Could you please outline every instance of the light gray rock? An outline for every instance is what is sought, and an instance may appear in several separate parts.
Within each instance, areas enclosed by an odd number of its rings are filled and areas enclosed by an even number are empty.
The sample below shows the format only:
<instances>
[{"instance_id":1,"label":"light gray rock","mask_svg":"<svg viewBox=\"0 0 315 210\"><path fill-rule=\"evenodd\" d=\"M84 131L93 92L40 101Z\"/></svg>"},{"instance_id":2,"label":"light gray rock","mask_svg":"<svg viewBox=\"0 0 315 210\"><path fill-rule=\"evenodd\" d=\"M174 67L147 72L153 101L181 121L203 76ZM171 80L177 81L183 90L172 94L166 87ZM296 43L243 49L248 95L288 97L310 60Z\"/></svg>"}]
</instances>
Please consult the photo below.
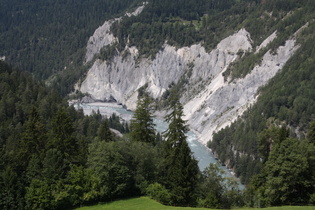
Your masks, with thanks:
<instances>
[{"instance_id":1,"label":"light gray rock","mask_svg":"<svg viewBox=\"0 0 315 210\"><path fill-rule=\"evenodd\" d=\"M84 96L80 101L80 103L94 103L95 101L92 97L88 96Z\"/></svg>"},{"instance_id":2,"label":"light gray rock","mask_svg":"<svg viewBox=\"0 0 315 210\"><path fill-rule=\"evenodd\" d=\"M285 64L298 48L295 44L295 39L286 41L285 45L278 48L276 54L274 54L269 51L265 54L260 65L255 66L251 73L244 78L231 83L224 83L222 76L218 75L216 79L211 82L199 96L197 96L186 104L185 105L185 111L190 127L198 132L201 142L205 144L212 139L212 135L214 131L218 131L228 125L235 120L255 102L257 98L257 92L258 88L266 84Z\"/></svg>"},{"instance_id":3,"label":"light gray rock","mask_svg":"<svg viewBox=\"0 0 315 210\"><path fill-rule=\"evenodd\" d=\"M273 33L263 41L260 45L256 50L256 54L257 53L262 49L264 48L270 43L277 37L277 31L276 31Z\"/></svg>"},{"instance_id":4,"label":"light gray rock","mask_svg":"<svg viewBox=\"0 0 315 210\"><path fill-rule=\"evenodd\" d=\"M238 52L252 51L252 41L249 34L244 28L234 34L222 40L212 52L207 52L201 44L196 44L189 47L184 47L178 49L165 43L153 60L145 58L136 61L138 54L138 49L134 47L124 49L130 52L127 56L117 55L109 62L96 60L82 83L76 86L81 92L90 94L94 99L105 101L113 97L119 103L125 104L130 109L135 109L137 100L137 90L144 85L148 84L148 89L152 96L156 98L160 97L172 82L176 82L188 71L189 67L192 67L188 83L186 87L186 91L181 92L181 101L184 105L184 109L185 117L191 127L198 135L200 140L203 144L212 139L213 132L225 127L235 120L256 101L258 88L266 84L284 65L287 61L294 53L298 47L295 43L294 38L289 40L274 53L267 52L263 57L260 65L255 66L253 70L245 78L237 80L231 83L225 82L222 74L228 67L231 63L239 58ZM275 38L276 34L275 32L261 44L258 49L265 47ZM106 36L107 44L116 40L110 34L109 30ZM89 59L91 60L94 54L90 52Z\"/></svg>"},{"instance_id":5,"label":"light gray rock","mask_svg":"<svg viewBox=\"0 0 315 210\"><path fill-rule=\"evenodd\" d=\"M131 108L135 108L137 97L137 90L144 85L148 83L148 88L154 98L160 97L172 82L177 82L180 78L188 69L188 64L193 63L194 65L190 79L190 83L195 83L201 80L205 81L217 74L227 67L231 62L237 58L237 53L240 49L246 51L251 49L251 41L249 37L249 33L243 29L220 42L217 48L209 53L205 51L204 47L199 44L178 49L165 43L162 50L157 53L154 60L146 59L142 59L136 65L136 58L138 54L138 50L134 47L127 49L130 53L126 58L121 55L114 57L110 63L105 61L97 60L89 71L86 78L82 83L80 87L81 92L90 94L96 99L101 100L105 100L111 96L115 98L118 102L125 104Z\"/></svg>"},{"instance_id":6,"label":"light gray rock","mask_svg":"<svg viewBox=\"0 0 315 210\"><path fill-rule=\"evenodd\" d=\"M120 22L122 18L116 18L104 22L104 24L95 30L94 35L89 38L86 49L85 62L86 63L92 61L94 57L96 54L100 53L100 50L106 46L111 45L117 42L118 40L112 33L110 30L111 26L116 22ZM143 3L143 5L137 8L134 12L130 13L126 13L125 15L129 17L132 16L136 16L140 14L143 10L145 6L148 3Z\"/></svg>"}]
</instances>

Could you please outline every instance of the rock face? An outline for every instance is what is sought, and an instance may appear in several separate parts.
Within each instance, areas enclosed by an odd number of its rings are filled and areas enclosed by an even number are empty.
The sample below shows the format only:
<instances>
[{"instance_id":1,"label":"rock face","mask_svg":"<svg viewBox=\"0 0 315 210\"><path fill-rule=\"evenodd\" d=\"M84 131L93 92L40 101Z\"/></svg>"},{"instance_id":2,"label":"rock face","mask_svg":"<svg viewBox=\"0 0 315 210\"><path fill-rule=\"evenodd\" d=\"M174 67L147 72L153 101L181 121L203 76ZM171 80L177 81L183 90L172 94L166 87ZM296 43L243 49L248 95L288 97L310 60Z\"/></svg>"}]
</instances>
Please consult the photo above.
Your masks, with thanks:
<instances>
[{"instance_id":1,"label":"rock face","mask_svg":"<svg viewBox=\"0 0 315 210\"><path fill-rule=\"evenodd\" d=\"M212 139L212 135L214 131L217 131L225 127L235 120L256 101L257 96L256 95L258 88L266 84L284 65L287 61L294 53L298 47L295 45L295 40L288 40L284 46L279 47L276 54L272 54L269 50L264 56L260 65L255 66L253 70L245 78L236 80L232 83L224 83L222 74L220 74L200 93L185 105L185 113L191 128L198 132L200 141L205 144Z\"/></svg>"},{"instance_id":2,"label":"rock face","mask_svg":"<svg viewBox=\"0 0 315 210\"><path fill-rule=\"evenodd\" d=\"M113 24L118 21L121 21L122 18L117 18L107 21L105 21L103 25L96 29L93 35L89 38L88 43L86 48L87 50L85 58L85 63L92 61L95 55L99 53L102 48L106 46L111 45L118 41L118 39L111 33L110 29ZM136 16L140 14L143 10L146 4L147 3L143 3L143 5L137 8L134 12L130 13L129 13L124 14L129 17L132 16Z\"/></svg>"},{"instance_id":3,"label":"rock face","mask_svg":"<svg viewBox=\"0 0 315 210\"><path fill-rule=\"evenodd\" d=\"M110 63L97 60L89 71L86 78L82 83L80 89L84 93L90 93L96 100L106 100L111 96L119 102L126 104L129 108L134 108L137 100L137 89L148 83L148 88L154 97L160 97L172 82L177 82L183 74L188 71L189 65L193 64L193 68L191 72L190 83L204 82L219 74L234 60L238 57L236 53L240 50L246 51L251 49L251 41L248 33L244 28L233 35L221 41L215 49L208 54L200 44L178 49L172 46L165 44L160 52L158 52L154 60L147 59L143 59L136 65L136 58L138 54L138 50L134 47L127 49L130 53L127 57L119 56L114 57Z\"/></svg>"},{"instance_id":4,"label":"rock face","mask_svg":"<svg viewBox=\"0 0 315 210\"><path fill-rule=\"evenodd\" d=\"M212 133L228 125L244 112L249 106L255 102L258 88L264 85L278 72L297 49L294 39L289 40L274 53L268 51L263 57L261 64L256 66L245 78L236 80L232 83L224 81L222 74L232 62L239 58L239 52L252 51L252 41L249 34L244 28L234 34L222 40L215 49L208 53L201 44L194 45L177 49L167 44L157 53L154 60L146 59L135 60L138 56L138 50L134 47L126 48L129 53L125 56L120 55L116 56L109 62L99 60L95 60L94 64L88 72L85 79L79 86L80 91L84 93L88 93L96 100L107 101L114 98L117 102L125 104L129 109L135 109L137 98L137 90L146 84L152 96L156 98L160 97L172 82L177 82L184 74L189 75L189 79L186 90L181 93L181 101L184 105L184 110L186 118L191 128L199 134L200 140L204 144L212 138ZM91 61L96 53L104 46L114 43L117 39L109 32L111 21L107 21L101 28L97 29L95 33L88 43L86 60ZM264 41L258 50L264 47L276 37L276 33L274 33ZM139 9L137 14L143 10ZM120 21L116 19L114 21Z\"/></svg>"}]
</instances>

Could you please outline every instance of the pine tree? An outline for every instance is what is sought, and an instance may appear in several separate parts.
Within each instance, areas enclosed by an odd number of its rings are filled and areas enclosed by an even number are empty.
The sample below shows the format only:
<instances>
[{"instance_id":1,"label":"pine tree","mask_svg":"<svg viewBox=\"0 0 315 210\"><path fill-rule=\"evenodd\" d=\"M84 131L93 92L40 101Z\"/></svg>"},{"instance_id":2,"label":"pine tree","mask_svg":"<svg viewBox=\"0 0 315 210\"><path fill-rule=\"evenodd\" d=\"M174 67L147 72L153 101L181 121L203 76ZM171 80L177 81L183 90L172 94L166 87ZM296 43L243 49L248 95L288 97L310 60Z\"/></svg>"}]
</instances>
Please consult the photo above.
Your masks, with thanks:
<instances>
[{"instance_id":1,"label":"pine tree","mask_svg":"<svg viewBox=\"0 0 315 210\"><path fill-rule=\"evenodd\" d=\"M131 121L131 136L132 140L136 141L140 141L148 143L155 144L155 130L153 121L151 105L151 101L148 95L144 93L144 97L138 100L137 108L134 113L133 119Z\"/></svg>"},{"instance_id":2,"label":"pine tree","mask_svg":"<svg viewBox=\"0 0 315 210\"><path fill-rule=\"evenodd\" d=\"M20 141L19 147L19 155L18 159L20 166L26 167L32 155L35 154L40 158L43 158L43 156L45 152L45 147L47 136L46 134L47 132L44 125L41 121L40 117L36 109L34 108L33 108L29 117L24 126L24 132L22 133L22 137Z\"/></svg>"},{"instance_id":3,"label":"pine tree","mask_svg":"<svg viewBox=\"0 0 315 210\"><path fill-rule=\"evenodd\" d=\"M107 141L105 142L113 141L113 136L112 132L111 132L109 127L108 120L106 119L104 120L103 121L98 129L97 134L98 134L98 138L102 141Z\"/></svg>"},{"instance_id":4,"label":"pine tree","mask_svg":"<svg viewBox=\"0 0 315 210\"><path fill-rule=\"evenodd\" d=\"M166 180L164 181L167 188L170 190L172 203L175 205L179 205L186 206L195 204L195 193L199 171L198 167L197 162L194 158L186 140L186 135L185 135L188 130L184 120L182 119L183 115L183 108L176 95L170 103L171 112L167 115L166 120L169 124L169 126L164 135L166 141L164 144L164 173Z\"/></svg>"},{"instance_id":5,"label":"pine tree","mask_svg":"<svg viewBox=\"0 0 315 210\"><path fill-rule=\"evenodd\" d=\"M52 123L51 136L47 144L48 148L49 149L50 149L54 148L58 150L63 154L65 158L71 161L71 162L76 160L74 159L77 158L78 145L75 138L74 137L74 130L73 123L69 115L64 108L59 108L59 109L52 120Z\"/></svg>"},{"instance_id":6,"label":"pine tree","mask_svg":"<svg viewBox=\"0 0 315 210\"><path fill-rule=\"evenodd\" d=\"M314 144L315 144L315 120L311 122L307 137L308 137L308 140Z\"/></svg>"}]
</instances>

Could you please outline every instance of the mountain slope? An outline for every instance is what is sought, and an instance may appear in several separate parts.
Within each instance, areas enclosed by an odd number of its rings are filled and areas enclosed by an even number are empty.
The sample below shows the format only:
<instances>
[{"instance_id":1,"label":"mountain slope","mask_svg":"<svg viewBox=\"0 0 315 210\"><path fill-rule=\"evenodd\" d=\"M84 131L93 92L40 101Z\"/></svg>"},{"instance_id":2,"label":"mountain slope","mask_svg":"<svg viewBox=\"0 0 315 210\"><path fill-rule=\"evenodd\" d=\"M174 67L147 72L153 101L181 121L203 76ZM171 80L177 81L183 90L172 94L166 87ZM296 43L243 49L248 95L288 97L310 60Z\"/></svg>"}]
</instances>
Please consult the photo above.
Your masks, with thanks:
<instances>
[{"instance_id":1,"label":"mountain slope","mask_svg":"<svg viewBox=\"0 0 315 210\"><path fill-rule=\"evenodd\" d=\"M133 4L136 3L136 0L110 0L74 1L69 0L61 1L54 1L50 0L40 1L32 0L30 1L16 0L9 1L1 0L0 19L1 24L0 31L0 57L13 64L23 70L31 71L37 78L46 79L52 75L67 68L71 68L74 64L81 65L84 54L84 47L90 34L105 20L123 12Z\"/></svg>"},{"instance_id":2,"label":"mountain slope","mask_svg":"<svg viewBox=\"0 0 315 210\"><path fill-rule=\"evenodd\" d=\"M188 22L182 19L172 17L167 20L151 18L152 27L147 29L142 28L146 21L146 8L152 8L151 4L146 5L142 12L132 17L126 17L114 23L108 20L104 25L113 25L107 28L103 39L110 38L111 42L103 43L100 53L92 55L87 52L86 57L94 63L76 89L88 94L96 100L114 100L126 104L129 108L134 109L139 89L145 89L150 92L151 96L159 100L165 99L169 90L176 87L181 94L181 101L184 105L186 117L191 128L199 134L200 140L205 144L212 139L212 134L229 125L240 117L245 112L244 118L249 115L246 111L258 101L261 107L259 98L264 96L265 92L258 91L263 87L279 72L283 73L292 64L290 60L297 60L297 56L301 55L299 48L304 47L310 42L313 29L314 7L312 1L303 1L299 2L289 1L285 7L282 1L263 1L259 3L252 1L242 1L221 12L210 12L199 19L193 19ZM237 139L224 140L221 135L216 135L214 143L210 145L221 160L233 168L240 168L240 164L253 165L246 176L247 169L238 170L238 175L244 177L242 181L248 181L248 178L259 171L259 155L257 145L257 137L259 130L266 128L266 116L279 118L279 110L275 110L272 115L267 115L263 112L261 121L255 124L250 133L241 133ZM162 34L169 27L178 33L193 30L201 33L198 35L186 34L186 39L192 38L189 42L177 40L171 35ZM211 26L218 26L216 36L222 38L218 42L213 39L200 41L200 36L206 31L211 32ZM136 40L133 33L129 34L122 34L115 31L128 31L127 22L133 31L142 29L143 35ZM310 114L308 118L303 121L299 127L303 132L312 118ZM151 42L155 36L164 41L155 44ZM233 123L233 129L227 133L239 132ZM155 26L160 25L161 32L155 31ZM289 120L282 118L288 124L296 128ZM308 113L315 113L314 108L308 108ZM274 94L275 89L269 89L269 95ZM215 17L221 17L216 21L209 23ZM307 59L313 54L304 54ZM237 156L242 156L241 160L235 160ZM273 109L271 104L266 112ZM304 110L305 106L301 105L300 109ZM151 34L146 34L150 28ZM290 103L285 108L290 109ZM280 113L285 113L284 107ZM151 46L151 50L144 50ZM101 49L99 45L94 47ZM249 141L240 140L244 138ZM281 82L282 78L277 77Z\"/></svg>"}]
</instances>

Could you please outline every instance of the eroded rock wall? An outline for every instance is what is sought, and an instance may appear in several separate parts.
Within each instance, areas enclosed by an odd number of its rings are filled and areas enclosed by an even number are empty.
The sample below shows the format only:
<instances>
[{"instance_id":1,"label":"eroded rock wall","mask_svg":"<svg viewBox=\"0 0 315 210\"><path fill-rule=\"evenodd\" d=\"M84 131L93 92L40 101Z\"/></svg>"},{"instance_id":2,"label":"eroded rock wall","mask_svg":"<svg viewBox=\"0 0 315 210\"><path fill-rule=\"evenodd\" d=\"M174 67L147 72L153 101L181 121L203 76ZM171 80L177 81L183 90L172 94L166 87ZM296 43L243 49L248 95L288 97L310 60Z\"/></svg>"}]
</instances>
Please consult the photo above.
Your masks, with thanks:
<instances>
[{"instance_id":1,"label":"eroded rock wall","mask_svg":"<svg viewBox=\"0 0 315 210\"><path fill-rule=\"evenodd\" d=\"M87 74L85 79L78 87L81 92L90 94L94 99L105 101L114 99L118 102L124 104L131 109L135 109L137 100L137 90L144 85L148 84L148 89L153 97L159 98L172 82L176 82L190 69L189 81L185 90L181 93L181 101L184 105L185 116L191 128L196 131L201 142L205 144L212 139L213 132L225 127L236 119L256 101L258 88L266 84L285 64L289 58L293 55L297 48L294 38L287 41L284 46L279 47L275 53L268 52L264 55L260 64L256 66L245 78L236 80L230 83L224 80L222 74L233 61L237 60L242 52L253 51L250 35L244 28L234 34L222 40L212 52L207 52L201 44L196 44L189 47L176 48L165 43L153 60L145 58L138 59L138 49L134 47L125 48L128 54L115 56L110 62L97 59ZM86 60L90 62L103 46L112 44L118 40L110 32L111 21L107 21L104 25L97 30L88 43ZM276 36L276 32L269 36L258 48L256 52L268 45ZM143 8L139 8L135 14L139 14Z\"/></svg>"}]
</instances>

